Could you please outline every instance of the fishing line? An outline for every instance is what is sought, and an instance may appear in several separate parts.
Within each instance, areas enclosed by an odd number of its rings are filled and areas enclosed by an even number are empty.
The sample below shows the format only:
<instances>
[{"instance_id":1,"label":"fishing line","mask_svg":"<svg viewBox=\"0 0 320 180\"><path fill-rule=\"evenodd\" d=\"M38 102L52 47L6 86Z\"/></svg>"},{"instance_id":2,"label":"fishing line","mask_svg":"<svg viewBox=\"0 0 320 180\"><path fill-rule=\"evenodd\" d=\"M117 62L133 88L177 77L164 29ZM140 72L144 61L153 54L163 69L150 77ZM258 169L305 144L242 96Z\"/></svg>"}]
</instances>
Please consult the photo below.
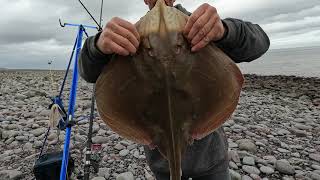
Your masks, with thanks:
<instances>
[{"instance_id":1,"label":"fishing line","mask_svg":"<svg viewBox=\"0 0 320 180\"><path fill-rule=\"evenodd\" d=\"M102 30L102 27L101 26L96 20L86 7L81 1L82 0L78 0L82 6L90 16L92 19L96 24L99 28L98 31Z\"/></svg>"}]
</instances>

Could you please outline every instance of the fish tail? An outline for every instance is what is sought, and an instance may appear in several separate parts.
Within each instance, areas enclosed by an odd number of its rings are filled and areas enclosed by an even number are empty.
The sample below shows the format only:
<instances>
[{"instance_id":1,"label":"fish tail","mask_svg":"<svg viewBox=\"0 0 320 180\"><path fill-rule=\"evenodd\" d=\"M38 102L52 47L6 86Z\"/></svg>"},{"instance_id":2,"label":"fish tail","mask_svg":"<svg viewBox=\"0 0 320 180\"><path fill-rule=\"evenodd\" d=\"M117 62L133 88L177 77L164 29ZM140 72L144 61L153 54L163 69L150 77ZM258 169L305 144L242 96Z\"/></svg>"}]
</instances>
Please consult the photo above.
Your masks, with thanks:
<instances>
[{"instance_id":1,"label":"fish tail","mask_svg":"<svg viewBox=\"0 0 320 180\"><path fill-rule=\"evenodd\" d=\"M169 79L169 74L167 70L165 70L166 86L168 108L169 128L171 133L169 134L167 150L167 154L169 163L170 173L170 179L173 180L181 180L181 174L182 176L181 167L181 132L178 125L177 124L178 122L174 120L173 108L173 99L174 101L173 95L171 91L171 83Z\"/></svg>"},{"instance_id":2,"label":"fish tail","mask_svg":"<svg viewBox=\"0 0 320 180\"><path fill-rule=\"evenodd\" d=\"M181 168L181 152L179 142L177 138L176 140L176 144L174 144L173 149L171 145L171 147L168 154L169 158L168 157L170 172L170 180L181 180L182 173ZM170 157L171 155L171 159Z\"/></svg>"}]
</instances>

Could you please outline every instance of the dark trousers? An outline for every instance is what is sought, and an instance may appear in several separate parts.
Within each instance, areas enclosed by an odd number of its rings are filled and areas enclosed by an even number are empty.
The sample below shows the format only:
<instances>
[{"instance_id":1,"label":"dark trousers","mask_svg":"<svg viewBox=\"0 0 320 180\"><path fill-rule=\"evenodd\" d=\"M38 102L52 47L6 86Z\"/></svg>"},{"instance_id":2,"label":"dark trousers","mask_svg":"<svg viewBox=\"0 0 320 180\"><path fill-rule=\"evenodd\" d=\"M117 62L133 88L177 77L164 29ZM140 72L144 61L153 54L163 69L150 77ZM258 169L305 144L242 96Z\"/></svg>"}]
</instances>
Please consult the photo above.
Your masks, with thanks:
<instances>
[{"instance_id":1,"label":"dark trousers","mask_svg":"<svg viewBox=\"0 0 320 180\"><path fill-rule=\"evenodd\" d=\"M187 177L183 176L182 175L181 180L189 180L187 179L192 178L192 180L231 180L231 179L228 168L227 170L226 168L225 170L217 172L213 174L210 174L202 176L193 176ZM156 180L170 180L170 176L169 174L161 173L154 173Z\"/></svg>"}]
</instances>

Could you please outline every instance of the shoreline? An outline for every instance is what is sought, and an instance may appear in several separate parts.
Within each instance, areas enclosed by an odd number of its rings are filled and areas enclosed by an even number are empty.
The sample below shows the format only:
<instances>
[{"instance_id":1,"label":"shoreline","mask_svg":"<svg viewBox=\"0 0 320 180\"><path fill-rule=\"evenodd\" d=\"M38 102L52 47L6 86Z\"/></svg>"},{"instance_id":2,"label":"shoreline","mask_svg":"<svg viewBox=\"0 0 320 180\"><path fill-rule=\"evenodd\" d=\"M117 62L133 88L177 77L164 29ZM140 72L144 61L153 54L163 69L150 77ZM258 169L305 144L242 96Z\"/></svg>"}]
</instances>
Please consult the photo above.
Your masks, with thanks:
<instances>
[{"instance_id":1,"label":"shoreline","mask_svg":"<svg viewBox=\"0 0 320 180\"><path fill-rule=\"evenodd\" d=\"M312 78L319 79L320 79L320 76L312 76L294 75L276 74L272 75L268 75L252 73L243 73L243 76L248 77L254 76L265 77L282 77L295 78L314 79ZM50 70L48 69L1 69L0 67L0 73L4 73L21 72L49 72ZM51 70L53 72L64 72L67 70ZM70 71L72 72L72 68Z\"/></svg>"},{"instance_id":2,"label":"shoreline","mask_svg":"<svg viewBox=\"0 0 320 180\"><path fill-rule=\"evenodd\" d=\"M238 106L230 119L223 124L228 139L230 160L229 164L231 176L237 179L250 176L257 179L267 178L271 180L285 178L294 179L300 179L304 177L320 177L320 122L320 77L305 77L274 75L270 76L262 76L254 74L244 74L245 80ZM35 158L39 152L48 124L48 119L50 112L47 108L51 102L47 97L52 96L51 85L51 76L49 71L11 71L7 72L0 72L1 83L0 88L0 152L0 174L13 172L26 179L32 179L32 168ZM136 178L145 179L153 175L147 164L143 147L139 145L122 138L111 130L100 118L96 117L94 124L93 142L102 145L100 173L91 175L102 177L106 179L115 179L123 173L131 174ZM83 159L88 121L83 118L90 114L91 94L90 84L79 78L76 107L75 120L83 120L73 130L70 147L70 151L76 163L75 177L82 171ZM52 130L48 138L49 150L62 149L65 132L61 131L59 136L56 130ZM54 82L57 86L62 81L65 71L53 71L52 76ZM67 88L64 93L66 102L68 98ZM69 77L65 84L69 87L71 77Z\"/></svg>"}]
</instances>

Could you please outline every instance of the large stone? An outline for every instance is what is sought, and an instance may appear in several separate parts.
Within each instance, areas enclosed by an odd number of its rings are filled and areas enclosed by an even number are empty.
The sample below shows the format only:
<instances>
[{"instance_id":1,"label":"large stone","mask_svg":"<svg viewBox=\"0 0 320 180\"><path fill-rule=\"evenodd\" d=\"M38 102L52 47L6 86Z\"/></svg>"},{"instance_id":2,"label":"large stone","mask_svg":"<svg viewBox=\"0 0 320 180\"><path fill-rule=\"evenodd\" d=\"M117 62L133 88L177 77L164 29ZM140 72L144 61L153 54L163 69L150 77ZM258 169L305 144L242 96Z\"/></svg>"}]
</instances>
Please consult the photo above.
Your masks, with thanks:
<instances>
[{"instance_id":1,"label":"large stone","mask_svg":"<svg viewBox=\"0 0 320 180\"><path fill-rule=\"evenodd\" d=\"M118 175L117 174L116 180L134 180L134 177L132 172L124 172L126 173L122 173Z\"/></svg>"},{"instance_id":2,"label":"large stone","mask_svg":"<svg viewBox=\"0 0 320 180\"><path fill-rule=\"evenodd\" d=\"M228 142L229 149L230 148L237 148L238 146L239 145L233 142Z\"/></svg>"},{"instance_id":3,"label":"large stone","mask_svg":"<svg viewBox=\"0 0 320 180\"><path fill-rule=\"evenodd\" d=\"M320 180L320 175L316 173L312 172L311 172L307 175L313 180Z\"/></svg>"},{"instance_id":4,"label":"large stone","mask_svg":"<svg viewBox=\"0 0 320 180\"><path fill-rule=\"evenodd\" d=\"M312 164L311 167L316 170L320 170L320 165L314 164Z\"/></svg>"},{"instance_id":5,"label":"large stone","mask_svg":"<svg viewBox=\"0 0 320 180\"><path fill-rule=\"evenodd\" d=\"M40 128L36 129L29 132L34 135L36 137L37 137L45 133L46 132L46 128Z\"/></svg>"},{"instance_id":6,"label":"large stone","mask_svg":"<svg viewBox=\"0 0 320 180\"><path fill-rule=\"evenodd\" d=\"M274 173L274 169L270 167L266 166L261 166L260 169L261 172L267 175L269 175Z\"/></svg>"},{"instance_id":7,"label":"large stone","mask_svg":"<svg viewBox=\"0 0 320 180\"><path fill-rule=\"evenodd\" d=\"M266 160L267 163L271 164L275 164L277 160L274 156L264 156L263 159Z\"/></svg>"},{"instance_id":8,"label":"large stone","mask_svg":"<svg viewBox=\"0 0 320 180\"><path fill-rule=\"evenodd\" d=\"M48 136L47 140L48 138L48 141L51 141L58 138L58 135L56 133L52 133Z\"/></svg>"},{"instance_id":9,"label":"large stone","mask_svg":"<svg viewBox=\"0 0 320 180\"><path fill-rule=\"evenodd\" d=\"M253 166L243 165L242 168L243 171L248 173L249 174L258 174L259 175L260 174L260 170Z\"/></svg>"},{"instance_id":10,"label":"large stone","mask_svg":"<svg viewBox=\"0 0 320 180\"><path fill-rule=\"evenodd\" d=\"M303 124L298 123L294 126L298 129L303 130L308 130L312 129L312 126L305 125Z\"/></svg>"},{"instance_id":11,"label":"large stone","mask_svg":"<svg viewBox=\"0 0 320 180\"><path fill-rule=\"evenodd\" d=\"M243 158L243 164L248 165L255 165L255 161L253 157L252 157L247 156Z\"/></svg>"},{"instance_id":12,"label":"large stone","mask_svg":"<svg viewBox=\"0 0 320 180\"><path fill-rule=\"evenodd\" d=\"M277 150L281 153L289 153L290 151L286 149L281 148L277 148Z\"/></svg>"},{"instance_id":13,"label":"large stone","mask_svg":"<svg viewBox=\"0 0 320 180\"><path fill-rule=\"evenodd\" d=\"M2 170L4 171L0 171L0 179L3 180L1 179L6 180L16 180L21 179L21 178L23 174L22 172L15 170Z\"/></svg>"},{"instance_id":14,"label":"large stone","mask_svg":"<svg viewBox=\"0 0 320 180\"><path fill-rule=\"evenodd\" d=\"M129 150L125 149L124 149L120 151L119 154L119 155L123 157L124 156L126 156L129 152Z\"/></svg>"},{"instance_id":15,"label":"large stone","mask_svg":"<svg viewBox=\"0 0 320 180\"><path fill-rule=\"evenodd\" d=\"M133 155L135 158L139 158L140 154L138 150L135 150L133 154Z\"/></svg>"},{"instance_id":16,"label":"large stone","mask_svg":"<svg viewBox=\"0 0 320 180\"><path fill-rule=\"evenodd\" d=\"M99 167L98 176L103 177L107 179L109 178L110 174L110 170L107 168L100 168Z\"/></svg>"},{"instance_id":17,"label":"large stone","mask_svg":"<svg viewBox=\"0 0 320 180\"><path fill-rule=\"evenodd\" d=\"M247 139L242 139L235 142L239 145L239 148L240 150L244 150L254 153L257 151L257 147L256 146L251 140Z\"/></svg>"},{"instance_id":18,"label":"large stone","mask_svg":"<svg viewBox=\"0 0 320 180\"><path fill-rule=\"evenodd\" d=\"M14 138L18 141L28 141L28 137L24 136L17 136Z\"/></svg>"},{"instance_id":19,"label":"large stone","mask_svg":"<svg viewBox=\"0 0 320 180\"><path fill-rule=\"evenodd\" d=\"M103 144L108 142L109 140L109 138L108 137L96 136L92 138L92 142L95 144Z\"/></svg>"},{"instance_id":20,"label":"large stone","mask_svg":"<svg viewBox=\"0 0 320 180\"><path fill-rule=\"evenodd\" d=\"M291 128L291 132L298 137L306 137L308 135L306 131L297 129L295 128Z\"/></svg>"},{"instance_id":21,"label":"large stone","mask_svg":"<svg viewBox=\"0 0 320 180\"><path fill-rule=\"evenodd\" d=\"M275 168L280 172L284 174L293 175L295 173L295 169L293 167L287 160L283 159L279 160L277 160L275 164Z\"/></svg>"},{"instance_id":22,"label":"large stone","mask_svg":"<svg viewBox=\"0 0 320 180\"><path fill-rule=\"evenodd\" d=\"M9 131L2 131L2 138L5 139L17 136L20 134L18 133L20 132L11 130Z\"/></svg>"},{"instance_id":23,"label":"large stone","mask_svg":"<svg viewBox=\"0 0 320 180\"><path fill-rule=\"evenodd\" d=\"M32 151L33 150L32 146L34 146L30 143L28 142L23 146L23 150L29 152L27 151Z\"/></svg>"},{"instance_id":24,"label":"large stone","mask_svg":"<svg viewBox=\"0 0 320 180\"><path fill-rule=\"evenodd\" d=\"M230 159L236 163L240 163L240 161L241 163L240 158L238 154L237 151L228 151L228 155Z\"/></svg>"},{"instance_id":25,"label":"large stone","mask_svg":"<svg viewBox=\"0 0 320 180\"><path fill-rule=\"evenodd\" d=\"M230 168L229 173L231 177L231 180L241 180L241 175L237 172L231 169Z\"/></svg>"},{"instance_id":26,"label":"large stone","mask_svg":"<svg viewBox=\"0 0 320 180\"><path fill-rule=\"evenodd\" d=\"M114 146L115 149L120 151L121 150L125 149L125 146L119 143Z\"/></svg>"},{"instance_id":27,"label":"large stone","mask_svg":"<svg viewBox=\"0 0 320 180\"><path fill-rule=\"evenodd\" d=\"M237 164L232 161L229 161L229 167L233 169L238 169L238 168Z\"/></svg>"},{"instance_id":28,"label":"large stone","mask_svg":"<svg viewBox=\"0 0 320 180\"><path fill-rule=\"evenodd\" d=\"M23 100L27 98L27 96L22 94L18 94L20 93L16 94L15 93L15 98L21 100Z\"/></svg>"},{"instance_id":29,"label":"large stone","mask_svg":"<svg viewBox=\"0 0 320 180\"><path fill-rule=\"evenodd\" d=\"M12 130L19 129L19 126L16 124L10 124L5 128L8 130Z\"/></svg>"},{"instance_id":30,"label":"large stone","mask_svg":"<svg viewBox=\"0 0 320 180\"><path fill-rule=\"evenodd\" d=\"M309 158L315 161L320 162L320 154L316 154L312 153L314 154L309 154Z\"/></svg>"}]
</instances>

